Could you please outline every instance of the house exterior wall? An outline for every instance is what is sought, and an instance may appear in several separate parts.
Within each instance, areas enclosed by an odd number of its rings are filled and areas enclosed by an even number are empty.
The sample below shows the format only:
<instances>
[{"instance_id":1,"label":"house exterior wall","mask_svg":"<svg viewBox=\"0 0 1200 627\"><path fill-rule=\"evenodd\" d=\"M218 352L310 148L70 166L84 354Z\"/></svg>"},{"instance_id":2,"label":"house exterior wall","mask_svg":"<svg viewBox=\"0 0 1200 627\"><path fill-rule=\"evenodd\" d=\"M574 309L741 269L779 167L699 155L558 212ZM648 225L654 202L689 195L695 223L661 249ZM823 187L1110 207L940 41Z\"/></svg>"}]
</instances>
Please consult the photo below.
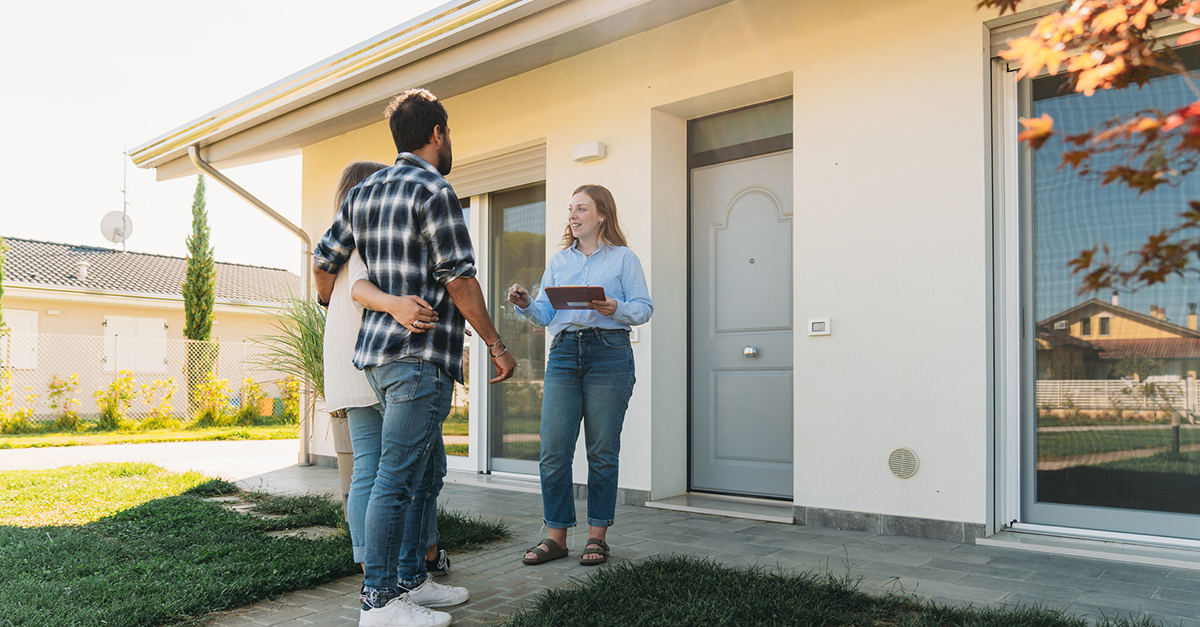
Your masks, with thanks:
<instances>
[{"instance_id":1,"label":"house exterior wall","mask_svg":"<svg viewBox=\"0 0 1200 627\"><path fill-rule=\"evenodd\" d=\"M74 335L104 335L103 323L106 316L122 316L166 319L167 323L167 339L183 339L184 315L182 307L165 307L161 304L148 304L133 306L126 304L106 304L86 302L71 302L16 295L10 291L5 294L3 304L5 309L37 311L38 315L38 333ZM249 307L234 311L227 307L216 312L216 321L212 333L214 340L237 342L272 333L270 313ZM47 311L58 311L58 315L49 315Z\"/></svg>"},{"instance_id":2,"label":"house exterior wall","mask_svg":"<svg viewBox=\"0 0 1200 627\"><path fill-rule=\"evenodd\" d=\"M1176 338L1184 335L1161 326L1155 326L1140 321L1134 318L1112 313L1100 305L1087 305L1070 317L1070 331L1071 335L1088 339L1105 340ZM1099 320L1103 315L1110 318L1110 333L1102 336L1100 332ZM1082 332L1082 326L1081 319L1090 318L1090 333L1085 336Z\"/></svg>"},{"instance_id":3,"label":"house exterior wall","mask_svg":"<svg viewBox=\"0 0 1200 627\"><path fill-rule=\"evenodd\" d=\"M784 95L794 95L794 403L795 505L983 524L988 500L990 224L988 174L989 92L984 15L962 0L935 0L886 4L864 0L834 3L741 0L445 101L457 161L544 138L547 147L547 255L553 255L571 190L582 183L600 183L613 190L631 249L640 256L657 308L634 348L638 379L625 422L619 486L663 498L687 490L686 371L687 278L685 120ZM382 122L304 149L303 225L316 241L329 223L335 179L346 162L364 158L391 163L395 156L386 125ZM917 452L921 471L906 481L888 472L888 453L903 445ZM607 158L589 163L572 162L571 147L591 140L607 144ZM811 318L832 318L833 335L811 338L802 332Z\"/></svg>"}]
</instances>

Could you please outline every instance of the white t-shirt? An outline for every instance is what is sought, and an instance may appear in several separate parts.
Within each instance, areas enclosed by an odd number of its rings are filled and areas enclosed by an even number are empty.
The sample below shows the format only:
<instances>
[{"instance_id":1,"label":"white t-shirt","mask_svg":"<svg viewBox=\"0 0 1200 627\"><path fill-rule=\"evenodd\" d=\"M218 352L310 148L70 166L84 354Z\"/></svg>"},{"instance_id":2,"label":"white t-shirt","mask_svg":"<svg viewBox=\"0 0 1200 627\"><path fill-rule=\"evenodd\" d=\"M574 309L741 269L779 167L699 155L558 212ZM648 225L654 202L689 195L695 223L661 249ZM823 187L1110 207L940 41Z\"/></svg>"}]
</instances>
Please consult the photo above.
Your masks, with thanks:
<instances>
[{"instance_id":1,"label":"white t-shirt","mask_svg":"<svg viewBox=\"0 0 1200 627\"><path fill-rule=\"evenodd\" d=\"M340 409L372 406L379 402L364 373L353 365L354 350L361 324L363 307L354 302L351 296L351 287L359 279L369 280L366 266L355 249L336 276L327 314L324 337L325 399L328 412Z\"/></svg>"}]
</instances>

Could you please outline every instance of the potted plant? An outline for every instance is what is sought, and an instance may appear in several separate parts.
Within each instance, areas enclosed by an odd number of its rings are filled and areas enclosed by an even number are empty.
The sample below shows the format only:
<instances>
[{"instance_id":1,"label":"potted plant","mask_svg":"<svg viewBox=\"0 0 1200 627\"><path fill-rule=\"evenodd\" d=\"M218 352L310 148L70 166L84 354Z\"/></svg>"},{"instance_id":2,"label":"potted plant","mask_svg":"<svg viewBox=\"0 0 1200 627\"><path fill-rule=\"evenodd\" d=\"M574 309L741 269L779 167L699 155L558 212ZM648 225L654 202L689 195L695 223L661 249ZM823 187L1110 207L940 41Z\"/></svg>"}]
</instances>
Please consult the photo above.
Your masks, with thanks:
<instances>
[{"instance_id":1,"label":"potted plant","mask_svg":"<svg viewBox=\"0 0 1200 627\"><path fill-rule=\"evenodd\" d=\"M254 339L263 352L252 360L262 368L295 377L310 391L309 400L301 419L305 419L313 413L318 398L324 403L324 378L323 345L326 310L314 301L293 296L274 315L275 334ZM348 494L353 460L353 452L344 410L330 414L343 497Z\"/></svg>"}]
</instances>

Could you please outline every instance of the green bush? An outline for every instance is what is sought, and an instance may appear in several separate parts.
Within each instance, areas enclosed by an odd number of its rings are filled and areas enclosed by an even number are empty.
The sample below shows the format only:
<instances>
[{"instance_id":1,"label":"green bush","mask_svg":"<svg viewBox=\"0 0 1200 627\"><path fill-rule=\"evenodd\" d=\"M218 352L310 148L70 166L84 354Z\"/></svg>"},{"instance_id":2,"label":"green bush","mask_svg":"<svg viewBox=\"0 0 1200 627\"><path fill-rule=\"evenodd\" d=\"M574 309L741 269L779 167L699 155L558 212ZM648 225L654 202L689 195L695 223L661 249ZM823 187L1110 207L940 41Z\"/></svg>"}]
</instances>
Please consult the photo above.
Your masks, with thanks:
<instances>
[{"instance_id":1,"label":"green bush","mask_svg":"<svg viewBox=\"0 0 1200 627\"><path fill-rule=\"evenodd\" d=\"M126 419L132 401L136 398L134 378L133 373L127 370L122 370L107 389L95 392L96 403L100 414L97 429L109 431L121 428Z\"/></svg>"},{"instance_id":2,"label":"green bush","mask_svg":"<svg viewBox=\"0 0 1200 627\"><path fill-rule=\"evenodd\" d=\"M288 376L283 379L281 386L283 393L283 404L284 408L282 424L294 424L299 422L300 380L293 376Z\"/></svg>"},{"instance_id":3,"label":"green bush","mask_svg":"<svg viewBox=\"0 0 1200 627\"><path fill-rule=\"evenodd\" d=\"M236 413L236 424L243 425L254 425L259 424L262 417L259 411L259 402L266 397L265 393L260 385L255 382L253 378L247 376L243 381L243 391L242 396L244 401L242 405Z\"/></svg>"},{"instance_id":4,"label":"green bush","mask_svg":"<svg viewBox=\"0 0 1200 627\"><path fill-rule=\"evenodd\" d=\"M75 396L79 389L78 374L73 373L65 379L61 379L57 375L53 375L48 386L47 403L55 417L53 429L57 431L71 431L78 430L81 426L81 418L75 408L82 404Z\"/></svg>"},{"instance_id":5,"label":"green bush","mask_svg":"<svg viewBox=\"0 0 1200 627\"><path fill-rule=\"evenodd\" d=\"M229 406L230 389L227 380L217 379L211 371L205 374L202 383L196 388L195 397L197 408L194 420L194 425L199 427L230 426L234 423L235 417L230 415Z\"/></svg>"}]
</instances>

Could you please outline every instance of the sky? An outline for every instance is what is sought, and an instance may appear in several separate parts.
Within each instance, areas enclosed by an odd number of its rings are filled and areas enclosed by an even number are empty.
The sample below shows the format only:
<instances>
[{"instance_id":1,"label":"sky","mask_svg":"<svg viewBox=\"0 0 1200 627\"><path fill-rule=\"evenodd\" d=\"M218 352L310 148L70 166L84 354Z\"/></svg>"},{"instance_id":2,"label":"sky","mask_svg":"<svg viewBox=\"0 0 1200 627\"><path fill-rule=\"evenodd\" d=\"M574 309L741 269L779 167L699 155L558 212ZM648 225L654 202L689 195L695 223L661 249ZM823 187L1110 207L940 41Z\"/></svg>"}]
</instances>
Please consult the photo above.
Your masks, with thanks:
<instances>
[{"instance_id":1,"label":"sky","mask_svg":"<svg viewBox=\"0 0 1200 627\"><path fill-rule=\"evenodd\" d=\"M185 256L195 176L157 183L153 171L136 168L123 153L271 83L441 5L448 0L347 0L335 4L310 0L207 0L203 4L152 0L69 1L53 3L25 2L6 7L0 26L0 65L5 81L0 100L6 134L0 154L0 236L119 248L101 235L100 222L106 213L122 210L123 197L134 226L126 245L129 251ZM301 247L297 238L212 180L206 180L208 217L216 261L279 267L299 273ZM296 224L300 221L301 160L299 156L222 171Z\"/></svg>"},{"instance_id":2,"label":"sky","mask_svg":"<svg viewBox=\"0 0 1200 627\"><path fill-rule=\"evenodd\" d=\"M1101 186L1095 178L1083 178L1069 168L1060 169L1062 151L1067 149L1058 135L1035 154L1034 176L1036 320L1044 320L1090 298L1111 299L1111 292L1076 294L1081 280L1067 264L1083 250L1107 243L1115 260L1127 261L1131 252L1141 248L1149 235L1179 224L1179 214L1186 209L1189 199L1200 197L1200 179L1194 174L1184 178L1178 187L1165 186L1142 195L1120 184ZM1032 117L1047 113L1055 120L1055 129L1065 134L1081 133L1119 115L1152 108L1167 112L1195 101L1196 95L1186 81L1177 75L1153 79L1147 88L1097 92L1091 97L1069 92L1033 102ZM1200 282L1194 274L1186 277L1172 276L1165 283L1120 294L1120 306L1149 315L1151 305L1165 308L1169 321L1184 324L1190 303L1200 303ZM1092 166L1101 170L1118 161L1118 154L1094 157Z\"/></svg>"}]
</instances>

